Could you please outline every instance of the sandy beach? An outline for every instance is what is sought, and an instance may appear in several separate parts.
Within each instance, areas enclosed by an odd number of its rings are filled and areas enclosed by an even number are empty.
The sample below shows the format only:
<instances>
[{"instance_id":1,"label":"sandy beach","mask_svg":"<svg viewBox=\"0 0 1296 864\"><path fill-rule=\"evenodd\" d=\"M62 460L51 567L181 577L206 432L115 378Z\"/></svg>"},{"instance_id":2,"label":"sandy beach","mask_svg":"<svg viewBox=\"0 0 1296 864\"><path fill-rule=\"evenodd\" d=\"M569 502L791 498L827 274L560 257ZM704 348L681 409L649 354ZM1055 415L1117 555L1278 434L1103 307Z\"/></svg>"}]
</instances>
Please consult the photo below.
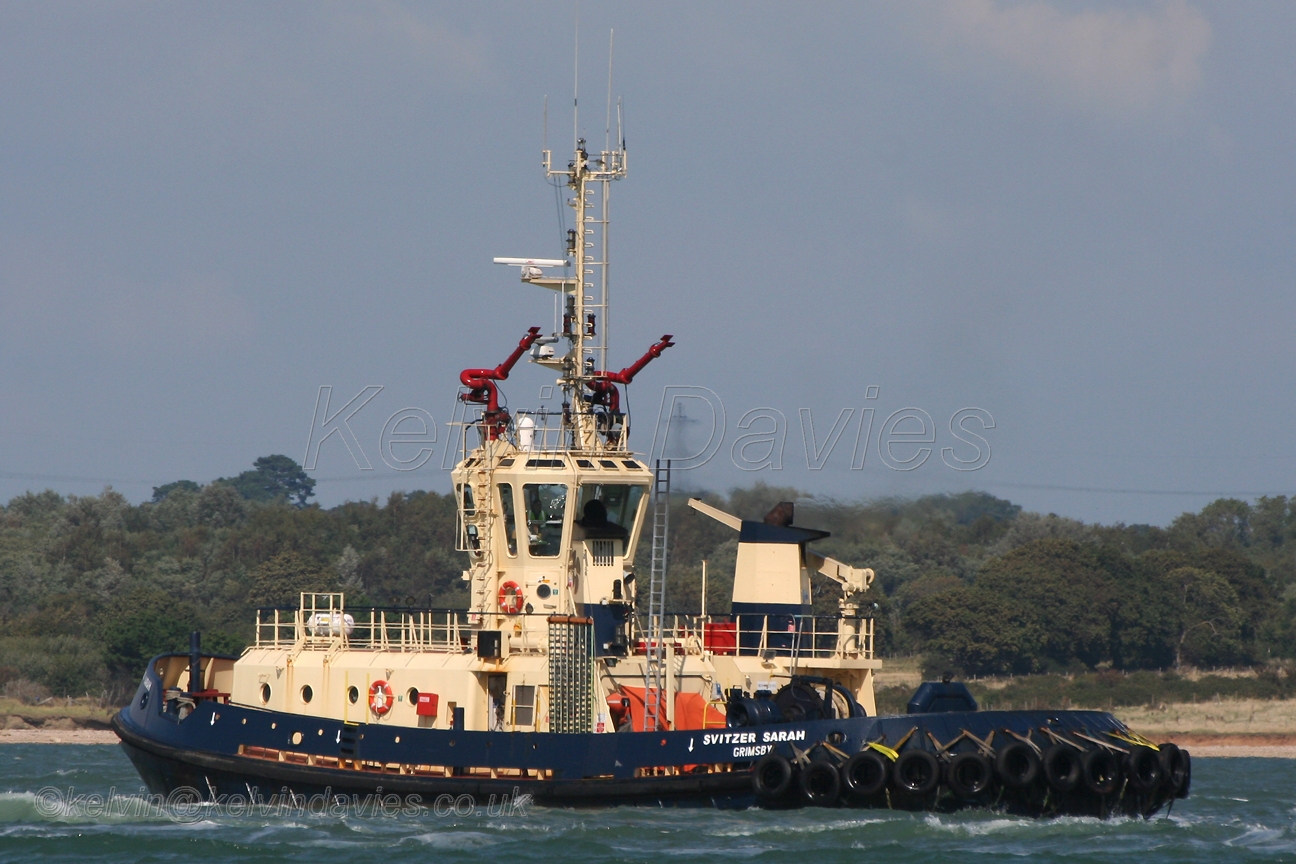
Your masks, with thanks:
<instances>
[{"instance_id":1,"label":"sandy beach","mask_svg":"<svg viewBox=\"0 0 1296 864\"><path fill-rule=\"evenodd\" d=\"M115 744L119 741L116 735L110 730L80 729L60 730L35 728L33 729L18 729L0 730L0 745L7 744Z\"/></svg>"}]
</instances>

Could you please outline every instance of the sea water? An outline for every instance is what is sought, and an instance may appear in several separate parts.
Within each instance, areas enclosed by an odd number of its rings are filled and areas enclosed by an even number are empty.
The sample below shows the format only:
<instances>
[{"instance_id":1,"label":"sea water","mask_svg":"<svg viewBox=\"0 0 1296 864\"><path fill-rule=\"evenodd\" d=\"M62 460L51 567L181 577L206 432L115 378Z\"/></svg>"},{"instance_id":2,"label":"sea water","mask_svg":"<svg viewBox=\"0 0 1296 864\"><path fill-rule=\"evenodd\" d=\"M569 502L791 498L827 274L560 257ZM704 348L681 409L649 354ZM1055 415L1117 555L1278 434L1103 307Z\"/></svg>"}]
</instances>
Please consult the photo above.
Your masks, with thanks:
<instances>
[{"instance_id":1,"label":"sea water","mask_svg":"<svg viewBox=\"0 0 1296 864\"><path fill-rule=\"evenodd\" d=\"M0 745L0 861L242 862L253 861L347 862L524 862L707 861L888 862L1000 861L1028 857L1035 861L1239 862L1296 860L1296 759L1195 759L1191 797L1150 820L1026 819L972 811L949 816L860 810L743 811L637 808L571 810L534 806L526 800L431 803L423 810L359 800L337 813L305 802L227 802L223 805L166 802L147 798L129 761L117 746Z\"/></svg>"}]
</instances>

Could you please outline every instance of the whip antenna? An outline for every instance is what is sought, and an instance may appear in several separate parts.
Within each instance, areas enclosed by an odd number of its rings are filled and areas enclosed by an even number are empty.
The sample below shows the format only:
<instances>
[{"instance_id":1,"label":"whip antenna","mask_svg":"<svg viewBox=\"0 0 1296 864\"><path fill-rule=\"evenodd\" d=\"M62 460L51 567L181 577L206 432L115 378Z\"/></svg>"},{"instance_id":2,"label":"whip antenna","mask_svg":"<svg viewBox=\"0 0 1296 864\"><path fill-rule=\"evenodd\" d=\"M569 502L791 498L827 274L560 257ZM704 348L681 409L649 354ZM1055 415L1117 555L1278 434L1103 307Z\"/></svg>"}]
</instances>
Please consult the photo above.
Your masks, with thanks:
<instances>
[{"instance_id":1,"label":"whip antenna","mask_svg":"<svg viewBox=\"0 0 1296 864\"><path fill-rule=\"evenodd\" d=\"M573 148L577 147L579 142L578 113L579 71L579 1L576 5L574 48L574 76L573 99Z\"/></svg>"},{"instance_id":2,"label":"whip antenna","mask_svg":"<svg viewBox=\"0 0 1296 864\"><path fill-rule=\"evenodd\" d=\"M610 125L612 98L613 72L613 46L614 30L610 28L609 35L608 76L607 99L607 118L605 128L605 151L610 150Z\"/></svg>"}]
</instances>

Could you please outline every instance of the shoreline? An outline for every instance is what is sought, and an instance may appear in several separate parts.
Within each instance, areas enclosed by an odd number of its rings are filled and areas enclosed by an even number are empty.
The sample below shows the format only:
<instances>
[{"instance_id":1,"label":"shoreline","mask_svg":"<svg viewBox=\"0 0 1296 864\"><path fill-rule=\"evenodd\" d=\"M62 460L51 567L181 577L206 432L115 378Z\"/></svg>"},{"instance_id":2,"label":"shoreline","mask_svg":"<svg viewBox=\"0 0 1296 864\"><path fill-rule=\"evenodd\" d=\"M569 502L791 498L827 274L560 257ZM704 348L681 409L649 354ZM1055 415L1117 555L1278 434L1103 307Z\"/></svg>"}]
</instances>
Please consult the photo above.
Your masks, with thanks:
<instances>
[{"instance_id":1,"label":"shoreline","mask_svg":"<svg viewBox=\"0 0 1296 864\"><path fill-rule=\"evenodd\" d=\"M0 730L0 745L9 744L67 744L90 745L109 745L118 743L118 736L110 730L94 729L50 729L32 728Z\"/></svg>"}]
</instances>

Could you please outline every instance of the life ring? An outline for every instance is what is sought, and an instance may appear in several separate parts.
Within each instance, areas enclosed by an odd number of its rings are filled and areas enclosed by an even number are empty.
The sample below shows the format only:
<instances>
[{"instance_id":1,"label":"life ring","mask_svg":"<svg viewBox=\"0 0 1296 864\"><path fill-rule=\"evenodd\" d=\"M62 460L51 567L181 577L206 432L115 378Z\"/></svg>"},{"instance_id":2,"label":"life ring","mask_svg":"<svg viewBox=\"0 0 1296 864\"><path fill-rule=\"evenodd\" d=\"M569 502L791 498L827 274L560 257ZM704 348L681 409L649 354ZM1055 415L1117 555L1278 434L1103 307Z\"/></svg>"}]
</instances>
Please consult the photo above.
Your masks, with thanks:
<instances>
[{"instance_id":1,"label":"life ring","mask_svg":"<svg viewBox=\"0 0 1296 864\"><path fill-rule=\"evenodd\" d=\"M369 705L371 710L375 715L382 716L389 712L394 701L392 690L385 680L380 679L373 682L369 689Z\"/></svg>"},{"instance_id":2,"label":"life ring","mask_svg":"<svg viewBox=\"0 0 1296 864\"><path fill-rule=\"evenodd\" d=\"M522 611L524 600L523 592L516 582L506 581L500 585L498 599L500 610L506 614L517 614Z\"/></svg>"}]
</instances>

